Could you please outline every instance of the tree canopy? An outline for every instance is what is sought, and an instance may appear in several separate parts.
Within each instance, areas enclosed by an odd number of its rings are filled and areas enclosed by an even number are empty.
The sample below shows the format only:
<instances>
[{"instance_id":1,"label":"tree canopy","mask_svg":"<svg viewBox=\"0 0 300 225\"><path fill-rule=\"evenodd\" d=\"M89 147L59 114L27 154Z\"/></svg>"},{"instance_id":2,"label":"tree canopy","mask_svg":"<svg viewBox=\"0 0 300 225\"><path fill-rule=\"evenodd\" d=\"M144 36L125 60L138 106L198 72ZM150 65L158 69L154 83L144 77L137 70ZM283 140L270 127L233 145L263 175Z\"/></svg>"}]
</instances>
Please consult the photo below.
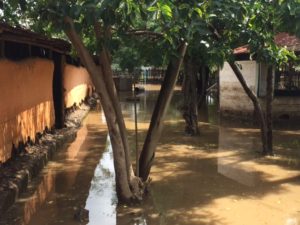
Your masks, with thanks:
<instances>
[{"instance_id":1,"label":"tree canopy","mask_svg":"<svg viewBox=\"0 0 300 225\"><path fill-rule=\"evenodd\" d=\"M113 42L103 38L105 45L116 53L119 62L129 66L132 61L133 65L150 63L158 66L163 59L161 52L167 49L166 54L170 53L169 45L176 49L181 38L185 40L190 44L188 54L194 55L205 64L221 64L232 57L232 49L241 45L248 44L253 55L259 56L260 60L277 63L293 56L282 48L278 48L274 43L274 34L284 31L300 36L300 0L289 0L273 1L269 0L249 1L226 0L218 1L197 1L163 0L149 1L145 0L136 2L131 0L89 0L85 1L79 0L60 1L32 0L3 0L1 5L3 21L12 24L20 26L27 26L34 30L59 37L63 37L63 30L66 25L63 20L67 15L74 21L76 29L82 36L84 42L92 52L100 48L94 36L93 24L98 20L103 27L113 27ZM131 62L122 60L122 54L131 54ZM216 33L221 36L216 39ZM156 48L146 48L150 45Z\"/></svg>"}]
</instances>

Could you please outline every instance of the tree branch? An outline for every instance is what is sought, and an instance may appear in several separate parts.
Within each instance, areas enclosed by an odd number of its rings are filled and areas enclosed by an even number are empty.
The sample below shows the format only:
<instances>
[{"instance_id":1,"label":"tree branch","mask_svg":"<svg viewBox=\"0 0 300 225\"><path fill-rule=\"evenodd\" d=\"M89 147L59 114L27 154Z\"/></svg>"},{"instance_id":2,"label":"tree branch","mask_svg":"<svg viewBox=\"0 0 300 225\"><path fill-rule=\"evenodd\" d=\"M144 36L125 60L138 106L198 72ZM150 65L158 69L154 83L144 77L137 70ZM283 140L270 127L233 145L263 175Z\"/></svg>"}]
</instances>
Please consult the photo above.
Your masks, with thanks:
<instances>
[{"instance_id":1,"label":"tree branch","mask_svg":"<svg viewBox=\"0 0 300 225\"><path fill-rule=\"evenodd\" d=\"M162 33L160 33L147 30L130 30L125 33L125 34L129 35L140 36L146 36L150 37L148 36L159 38L161 38L165 35Z\"/></svg>"},{"instance_id":2,"label":"tree branch","mask_svg":"<svg viewBox=\"0 0 300 225\"><path fill-rule=\"evenodd\" d=\"M105 83L108 90L109 96L110 97L113 104L113 106L117 116L117 121L119 128L121 134L122 142L124 148L128 177L128 181L130 181L130 177L131 173L130 171L131 167L131 162L129 150L129 146L127 138L127 132L120 105L118 99L117 94L117 90L116 90L113 78L113 74L110 63L110 55L108 51L105 46L100 46L101 49L98 56L99 61L99 65L101 68L103 72L103 78ZM105 29L107 30L103 31L100 23L96 21L94 25L94 29L97 40L100 42L100 39L104 37L108 38L111 37L111 33L110 29Z\"/></svg>"}]
</instances>

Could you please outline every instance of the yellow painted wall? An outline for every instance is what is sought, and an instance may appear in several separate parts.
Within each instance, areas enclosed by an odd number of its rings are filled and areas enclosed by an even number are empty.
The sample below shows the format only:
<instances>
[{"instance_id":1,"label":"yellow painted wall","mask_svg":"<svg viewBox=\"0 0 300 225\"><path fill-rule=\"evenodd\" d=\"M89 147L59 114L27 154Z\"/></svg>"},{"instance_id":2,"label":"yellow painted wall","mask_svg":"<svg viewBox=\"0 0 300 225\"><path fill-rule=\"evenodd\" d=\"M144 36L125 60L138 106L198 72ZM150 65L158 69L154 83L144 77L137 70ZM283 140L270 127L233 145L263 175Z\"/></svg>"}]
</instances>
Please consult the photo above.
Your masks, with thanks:
<instances>
[{"instance_id":1,"label":"yellow painted wall","mask_svg":"<svg viewBox=\"0 0 300 225\"><path fill-rule=\"evenodd\" d=\"M44 59L28 59L17 62L2 59L0 62L0 91L1 89L0 104L0 161L4 162L11 157L12 144L18 145L18 141L25 141L29 135L34 140L35 134L44 130L46 126L50 128L55 124L52 90L52 85L54 65L53 65L52 61Z\"/></svg>"},{"instance_id":2,"label":"yellow painted wall","mask_svg":"<svg viewBox=\"0 0 300 225\"><path fill-rule=\"evenodd\" d=\"M78 105L81 101L85 99L85 97L91 94L92 88L92 83L90 79L89 73L87 71L84 67L78 67L71 65L67 64L65 67L64 72L64 76L63 81L64 79L65 99L65 104L66 108L68 108L74 105L75 102Z\"/></svg>"}]
</instances>

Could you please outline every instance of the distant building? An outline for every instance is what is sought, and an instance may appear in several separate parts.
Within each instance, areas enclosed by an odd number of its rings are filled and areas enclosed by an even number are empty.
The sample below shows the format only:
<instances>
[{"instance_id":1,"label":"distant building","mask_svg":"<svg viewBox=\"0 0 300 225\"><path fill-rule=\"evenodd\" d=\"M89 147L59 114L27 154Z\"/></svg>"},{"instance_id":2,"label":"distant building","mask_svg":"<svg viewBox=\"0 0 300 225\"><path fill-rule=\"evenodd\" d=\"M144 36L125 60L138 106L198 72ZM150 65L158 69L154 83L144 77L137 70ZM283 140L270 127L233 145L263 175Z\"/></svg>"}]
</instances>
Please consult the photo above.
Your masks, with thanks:
<instances>
[{"instance_id":1,"label":"distant building","mask_svg":"<svg viewBox=\"0 0 300 225\"><path fill-rule=\"evenodd\" d=\"M274 82L274 94L273 109L274 119L277 120L289 119L294 120L300 119L300 65L289 64L288 66L274 68L275 77ZM254 108L252 102L245 93L228 63L225 63L224 67L220 70L219 82L220 88L220 111L222 116L226 117L230 117L253 118L254 112ZM246 45L234 50L234 54L236 55L237 61L241 68L241 70L248 85L261 101L262 105L264 105L263 97L266 95L266 82L267 66L254 60L249 60L249 50ZM288 49L293 51L297 54L300 54L300 39L297 38L286 33L279 33L275 38L275 42L280 46L284 46Z\"/></svg>"}]
</instances>

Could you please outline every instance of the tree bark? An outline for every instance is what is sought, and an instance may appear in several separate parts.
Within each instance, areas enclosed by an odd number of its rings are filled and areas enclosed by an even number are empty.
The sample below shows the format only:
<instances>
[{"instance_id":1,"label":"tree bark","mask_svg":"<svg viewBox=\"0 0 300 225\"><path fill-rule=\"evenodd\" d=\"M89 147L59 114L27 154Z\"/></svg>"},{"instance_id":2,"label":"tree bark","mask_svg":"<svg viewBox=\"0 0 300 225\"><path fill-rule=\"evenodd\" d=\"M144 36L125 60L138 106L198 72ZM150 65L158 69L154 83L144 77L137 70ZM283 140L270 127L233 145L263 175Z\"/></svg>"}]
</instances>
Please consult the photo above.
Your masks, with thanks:
<instances>
[{"instance_id":1,"label":"tree bark","mask_svg":"<svg viewBox=\"0 0 300 225\"><path fill-rule=\"evenodd\" d=\"M179 72L181 66L184 58L187 46L186 42L181 44L178 50L178 58L171 60L168 66L164 80L156 103L152 116L149 129L147 134L139 160L140 164L140 176L143 181L147 181L155 155L155 149L160 138L163 126L163 121L170 102Z\"/></svg>"},{"instance_id":2,"label":"tree bark","mask_svg":"<svg viewBox=\"0 0 300 225\"><path fill-rule=\"evenodd\" d=\"M109 92L106 84L103 78L103 75L95 63L92 57L84 45L81 39L75 30L73 22L71 18L65 17L64 21L67 26L65 32L75 48L88 71L90 75L94 85L100 96L101 103L104 111L107 122L108 129L111 140L113 151L114 159L114 163L116 178L116 189L119 201L128 202L133 199L133 194L130 188L125 156L124 148L122 138L120 134L120 130L118 125L116 112L110 97L109 96Z\"/></svg>"},{"instance_id":3,"label":"tree bark","mask_svg":"<svg viewBox=\"0 0 300 225\"><path fill-rule=\"evenodd\" d=\"M261 131L262 148L263 148L262 152L264 155L268 153L267 144L267 127L263 112L260 104L257 97L253 92L248 86L242 74L237 65L233 62L231 63L229 63L229 64L234 72L234 73L242 86L244 90L248 96L251 100L254 106L255 112L258 117L259 122Z\"/></svg>"},{"instance_id":4,"label":"tree bark","mask_svg":"<svg viewBox=\"0 0 300 225\"><path fill-rule=\"evenodd\" d=\"M266 78L266 86L267 84L266 91L267 89L266 96L266 116L267 134L267 150L266 154L271 155L273 155L273 133L272 135L273 125L272 105L273 97L273 75L272 66L269 66L268 68L268 72Z\"/></svg>"},{"instance_id":5,"label":"tree bark","mask_svg":"<svg viewBox=\"0 0 300 225\"><path fill-rule=\"evenodd\" d=\"M183 112L183 118L185 119L186 127L185 125L185 130L186 134L193 136L199 134L198 121L198 111L197 90L197 73L199 69L198 68L192 61L192 60L186 57L184 64L185 76L185 80L183 90L184 99Z\"/></svg>"},{"instance_id":6,"label":"tree bark","mask_svg":"<svg viewBox=\"0 0 300 225\"><path fill-rule=\"evenodd\" d=\"M126 165L128 177L128 181L130 182L130 177L132 173L132 171L129 147L127 135L127 132L124 120L118 98L117 92L113 78L113 72L111 68L111 64L110 60L109 53L105 46L99 46L101 50L99 54L99 63L101 67L104 81L105 83L115 111L116 113L117 121L122 139L125 155ZM96 22L94 26L96 37L99 43L100 43L101 38L106 34L111 32L101 32L101 27L100 23Z\"/></svg>"}]
</instances>

